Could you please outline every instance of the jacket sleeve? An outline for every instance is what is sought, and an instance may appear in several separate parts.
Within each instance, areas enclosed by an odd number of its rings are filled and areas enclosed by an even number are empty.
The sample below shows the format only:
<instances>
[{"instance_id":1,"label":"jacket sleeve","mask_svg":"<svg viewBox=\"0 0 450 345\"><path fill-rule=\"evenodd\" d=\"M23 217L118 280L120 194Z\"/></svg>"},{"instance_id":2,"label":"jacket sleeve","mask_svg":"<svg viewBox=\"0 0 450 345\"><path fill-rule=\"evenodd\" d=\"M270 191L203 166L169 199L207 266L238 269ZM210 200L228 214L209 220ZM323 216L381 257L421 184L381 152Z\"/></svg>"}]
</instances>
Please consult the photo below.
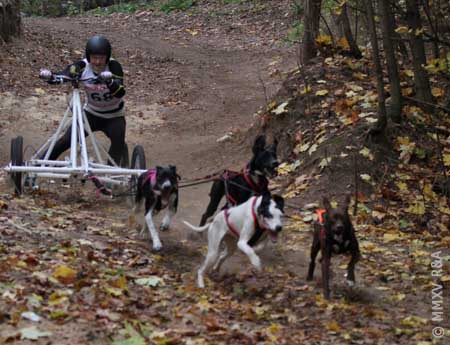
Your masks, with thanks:
<instances>
[{"instance_id":1,"label":"jacket sleeve","mask_svg":"<svg viewBox=\"0 0 450 345\"><path fill-rule=\"evenodd\" d=\"M54 73L56 75L64 75L69 77L72 74L81 74L86 66L86 64L83 60L79 60L67 66L63 71ZM55 84L60 82L54 79L52 79L47 82L50 84Z\"/></svg>"},{"instance_id":2,"label":"jacket sleeve","mask_svg":"<svg viewBox=\"0 0 450 345\"><path fill-rule=\"evenodd\" d=\"M118 61L114 60L111 59L109 63L109 68L113 76L112 82L108 84L108 87L112 95L117 98L122 98L125 94L125 90L123 82L124 76L123 70L121 65Z\"/></svg>"}]
</instances>

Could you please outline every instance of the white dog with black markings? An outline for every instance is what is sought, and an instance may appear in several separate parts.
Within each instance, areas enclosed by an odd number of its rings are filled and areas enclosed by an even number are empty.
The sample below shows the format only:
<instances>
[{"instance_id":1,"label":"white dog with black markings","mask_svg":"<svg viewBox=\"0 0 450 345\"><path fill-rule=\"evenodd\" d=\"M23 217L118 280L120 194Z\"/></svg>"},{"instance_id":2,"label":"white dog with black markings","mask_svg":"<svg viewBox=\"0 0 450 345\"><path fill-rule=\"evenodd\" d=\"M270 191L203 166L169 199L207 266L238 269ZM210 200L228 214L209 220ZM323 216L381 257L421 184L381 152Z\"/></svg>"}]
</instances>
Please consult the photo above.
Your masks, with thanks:
<instances>
[{"instance_id":1,"label":"white dog with black markings","mask_svg":"<svg viewBox=\"0 0 450 345\"><path fill-rule=\"evenodd\" d=\"M201 289L205 287L204 278L204 274L209 272L212 268L218 271L225 260L234 253L236 246L249 257L252 264L258 271L262 271L261 261L256 252L264 248L269 238L275 243L279 233L282 229L282 219L284 203L284 199L280 196L276 195L272 196L268 191L261 196L254 196L244 203L235 207L223 210L217 214L212 222L201 227L197 227L185 221L183 222L190 228L198 232L202 232L208 229L208 251L205 261L198 271L198 285ZM220 252L222 241L224 244L224 250Z\"/></svg>"}]
</instances>

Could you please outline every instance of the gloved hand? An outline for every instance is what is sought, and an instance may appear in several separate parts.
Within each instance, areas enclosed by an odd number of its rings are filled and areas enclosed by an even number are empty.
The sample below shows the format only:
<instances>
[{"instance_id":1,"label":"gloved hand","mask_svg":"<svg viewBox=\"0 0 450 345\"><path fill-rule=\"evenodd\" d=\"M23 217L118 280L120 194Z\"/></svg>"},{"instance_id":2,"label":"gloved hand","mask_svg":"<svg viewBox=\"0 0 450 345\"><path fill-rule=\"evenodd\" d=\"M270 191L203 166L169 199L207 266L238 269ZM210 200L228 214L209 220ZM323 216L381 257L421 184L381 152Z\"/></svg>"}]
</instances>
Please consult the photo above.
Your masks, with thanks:
<instances>
[{"instance_id":1,"label":"gloved hand","mask_svg":"<svg viewBox=\"0 0 450 345\"><path fill-rule=\"evenodd\" d=\"M108 84L109 83L111 82L113 75L110 71L105 71L101 72L99 77L100 79L101 80Z\"/></svg>"},{"instance_id":2,"label":"gloved hand","mask_svg":"<svg viewBox=\"0 0 450 345\"><path fill-rule=\"evenodd\" d=\"M74 64L75 65L71 65L69 71L69 75L71 78L75 78L80 76L80 72L78 66Z\"/></svg>"},{"instance_id":3,"label":"gloved hand","mask_svg":"<svg viewBox=\"0 0 450 345\"><path fill-rule=\"evenodd\" d=\"M49 80L51 79L53 74L52 73L50 70L46 69L41 69L39 75L40 78L44 80Z\"/></svg>"}]
</instances>

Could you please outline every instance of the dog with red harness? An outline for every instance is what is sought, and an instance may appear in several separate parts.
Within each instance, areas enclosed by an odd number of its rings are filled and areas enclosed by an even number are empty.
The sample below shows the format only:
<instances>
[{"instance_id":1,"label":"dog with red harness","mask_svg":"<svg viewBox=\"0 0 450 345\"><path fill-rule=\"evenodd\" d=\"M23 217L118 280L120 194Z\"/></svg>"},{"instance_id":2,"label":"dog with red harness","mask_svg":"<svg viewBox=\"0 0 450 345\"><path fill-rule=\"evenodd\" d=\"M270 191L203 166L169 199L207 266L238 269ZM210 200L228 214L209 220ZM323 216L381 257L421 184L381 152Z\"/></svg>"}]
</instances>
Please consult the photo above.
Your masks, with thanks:
<instances>
[{"instance_id":1,"label":"dog with red harness","mask_svg":"<svg viewBox=\"0 0 450 345\"><path fill-rule=\"evenodd\" d=\"M200 226L204 226L209 218L214 215L223 197L226 196L226 205L222 208L227 208L238 205L246 201L251 197L255 195L260 195L268 190L268 186L269 182L267 178L276 176L276 169L279 164L276 151L278 143L276 138L272 145L266 145L266 139L264 135L259 135L255 140L252 150L254 155L241 172L226 170L215 180L211 188L210 195L210 201L207 208L200 221Z\"/></svg>"},{"instance_id":2,"label":"dog with red harness","mask_svg":"<svg viewBox=\"0 0 450 345\"><path fill-rule=\"evenodd\" d=\"M324 297L330 299L330 286L329 288L331 256L333 255L350 253L351 259L348 265L346 278L349 285L353 286L355 282L355 275L354 270L356 264L360 258L360 253L359 246L354 229L348 214L348 208L350 201L350 195L347 195L343 204L339 209L332 209L329 199L325 197L323 199L323 205L326 209L320 209L316 211L318 215L318 221L314 226L314 235L311 250L311 259L308 272L307 280L313 280L316 256L320 250L322 254L321 262L322 274L322 281Z\"/></svg>"},{"instance_id":3,"label":"dog with red harness","mask_svg":"<svg viewBox=\"0 0 450 345\"><path fill-rule=\"evenodd\" d=\"M158 232L155 227L153 220L154 215L163 209L167 208L167 212L164 217L160 226L161 231L169 229L170 223L177 210L178 204L178 181L179 177L174 166L170 165L165 167L158 166L143 173L139 177L137 183L137 191L135 199L134 215L137 216L144 204L145 208L145 222L141 230L144 231L147 226L151 236L154 250L159 251L162 247Z\"/></svg>"},{"instance_id":4,"label":"dog with red harness","mask_svg":"<svg viewBox=\"0 0 450 345\"><path fill-rule=\"evenodd\" d=\"M198 286L204 289L204 274L208 272L212 269L219 271L221 266L226 259L234 253L237 247L248 256L252 264L258 271L262 271L261 261L259 257L256 253L265 247L268 240L277 241L278 234L282 229L282 219L284 203L284 199L280 196L276 195L271 196L270 192L266 192L261 196L255 196L249 199L244 203L228 209L224 209L215 216L213 222L201 227L196 227L185 221L183 222L190 228L198 232L202 232L208 229L208 252L205 261L198 271ZM224 244L222 252L220 250L222 243Z\"/></svg>"}]
</instances>

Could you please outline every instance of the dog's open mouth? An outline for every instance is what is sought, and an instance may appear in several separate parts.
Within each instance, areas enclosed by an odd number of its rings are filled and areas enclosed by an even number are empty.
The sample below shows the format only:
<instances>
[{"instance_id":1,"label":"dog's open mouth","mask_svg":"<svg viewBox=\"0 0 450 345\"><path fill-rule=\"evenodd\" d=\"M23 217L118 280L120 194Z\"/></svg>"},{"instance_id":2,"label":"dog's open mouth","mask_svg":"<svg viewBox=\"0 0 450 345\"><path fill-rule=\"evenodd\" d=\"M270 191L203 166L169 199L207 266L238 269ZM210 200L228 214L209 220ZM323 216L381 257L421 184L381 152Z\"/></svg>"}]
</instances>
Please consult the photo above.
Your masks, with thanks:
<instances>
[{"instance_id":1,"label":"dog's open mouth","mask_svg":"<svg viewBox=\"0 0 450 345\"><path fill-rule=\"evenodd\" d=\"M270 231L269 234L270 240L274 243L276 243L278 238L278 233L276 232Z\"/></svg>"}]
</instances>

